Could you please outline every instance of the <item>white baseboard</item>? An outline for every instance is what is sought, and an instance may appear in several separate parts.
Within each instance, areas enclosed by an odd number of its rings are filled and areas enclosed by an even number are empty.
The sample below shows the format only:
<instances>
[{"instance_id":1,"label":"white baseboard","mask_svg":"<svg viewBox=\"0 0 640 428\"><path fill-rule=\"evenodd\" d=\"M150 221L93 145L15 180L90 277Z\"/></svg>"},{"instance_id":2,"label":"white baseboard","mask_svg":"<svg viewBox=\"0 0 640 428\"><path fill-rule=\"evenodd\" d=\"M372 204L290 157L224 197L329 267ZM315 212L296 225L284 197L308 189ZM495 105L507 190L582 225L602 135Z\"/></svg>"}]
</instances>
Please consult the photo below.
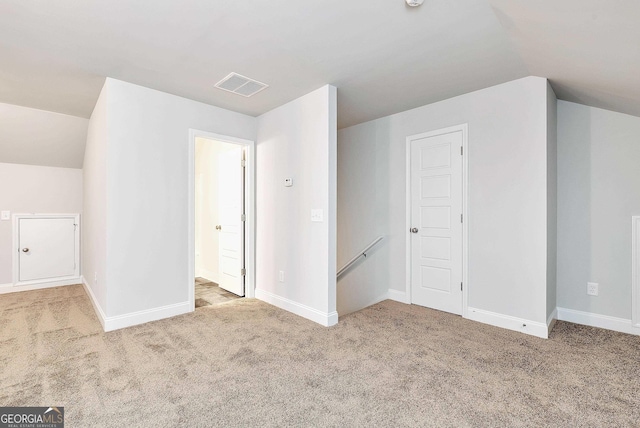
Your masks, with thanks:
<instances>
[{"instance_id":1,"label":"white baseboard","mask_svg":"<svg viewBox=\"0 0 640 428\"><path fill-rule=\"evenodd\" d=\"M338 320L338 313L336 312L326 313L291 300L257 288L255 291L255 297L258 299L277 307L293 313L327 327L337 324Z\"/></svg>"},{"instance_id":2,"label":"white baseboard","mask_svg":"<svg viewBox=\"0 0 640 428\"><path fill-rule=\"evenodd\" d=\"M339 312L339 317L343 316L359 311L368 307L389 299L387 291L381 295L375 298L368 301L364 304L360 304L348 310L344 310L341 312Z\"/></svg>"},{"instance_id":3,"label":"white baseboard","mask_svg":"<svg viewBox=\"0 0 640 428\"><path fill-rule=\"evenodd\" d=\"M19 285L15 286L11 283L5 284L0 284L0 294L5 294L19 292L36 290L70 285L81 284L81 279L79 276L74 278L57 281L49 281L36 283L32 283L27 285Z\"/></svg>"},{"instance_id":4,"label":"white baseboard","mask_svg":"<svg viewBox=\"0 0 640 428\"><path fill-rule=\"evenodd\" d=\"M98 318L100 323L106 332L105 324L106 316L98 301L83 275L81 277L82 284L91 302L95 312Z\"/></svg>"},{"instance_id":5,"label":"white baseboard","mask_svg":"<svg viewBox=\"0 0 640 428\"><path fill-rule=\"evenodd\" d=\"M194 310L190 301L135 312L121 315L108 317L101 308L91 289L82 277L84 287L88 294L96 312L104 331L107 332L124 328L149 322L167 318L191 312Z\"/></svg>"},{"instance_id":6,"label":"white baseboard","mask_svg":"<svg viewBox=\"0 0 640 428\"><path fill-rule=\"evenodd\" d=\"M469 307L467 313L467 318L471 320L527 334L542 338L548 338L548 326L542 322L536 322L506 315Z\"/></svg>"},{"instance_id":7,"label":"white baseboard","mask_svg":"<svg viewBox=\"0 0 640 428\"><path fill-rule=\"evenodd\" d=\"M409 298L406 292L392 289L391 288L388 292L388 299L396 301L407 304L410 304Z\"/></svg>"},{"instance_id":8,"label":"white baseboard","mask_svg":"<svg viewBox=\"0 0 640 428\"><path fill-rule=\"evenodd\" d=\"M199 270L199 274L198 276L209 280L216 283L219 283L219 274L212 271L209 271L205 269L201 269Z\"/></svg>"},{"instance_id":9,"label":"white baseboard","mask_svg":"<svg viewBox=\"0 0 640 428\"><path fill-rule=\"evenodd\" d=\"M547 330L549 334L553 328L558 317L558 310L556 307L549 316L547 320Z\"/></svg>"},{"instance_id":10,"label":"white baseboard","mask_svg":"<svg viewBox=\"0 0 640 428\"><path fill-rule=\"evenodd\" d=\"M640 327L635 327L630 319L626 319L602 315L558 307L557 310L558 320L565 321L588 326L606 329L634 335L640 335Z\"/></svg>"},{"instance_id":11,"label":"white baseboard","mask_svg":"<svg viewBox=\"0 0 640 428\"><path fill-rule=\"evenodd\" d=\"M389 295L388 291L373 299L364 306L364 308L368 307L389 299Z\"/></svg>"},{"instance_id":12,"label":"white baseboard","mask_svg":"<svg viewBox=\"0 0 640 428\"><path fill-rule=\"evenodd\" d=\"M104 329L106 332L159 320L187 313L192 312L193 308L191 303L187 301L180 303L174 304L135 312L106 318Z\"/></svg>"}]
</instances>

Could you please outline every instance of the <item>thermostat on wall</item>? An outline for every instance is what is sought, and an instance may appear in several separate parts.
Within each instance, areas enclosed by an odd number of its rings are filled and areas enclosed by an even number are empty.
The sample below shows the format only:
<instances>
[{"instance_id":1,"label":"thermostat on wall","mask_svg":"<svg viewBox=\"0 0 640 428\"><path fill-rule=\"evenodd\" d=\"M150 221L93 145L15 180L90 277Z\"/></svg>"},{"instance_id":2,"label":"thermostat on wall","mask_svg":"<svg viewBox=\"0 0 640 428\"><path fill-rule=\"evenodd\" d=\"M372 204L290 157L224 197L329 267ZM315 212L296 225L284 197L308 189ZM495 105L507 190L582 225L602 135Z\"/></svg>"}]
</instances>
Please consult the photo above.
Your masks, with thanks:
<instances>
[{"instance_id":1,"label":"thermostat on wall","mask_svg":"<svg viewBox=\"0 0 640 428\"><path fill-rule=\"evenodd\" d=\"M291 187L292 185L292 178L285 178L284 183L285 187Z\"/></svg>"},{"instance_id":2,"label":"thermostat on wall","mask_svg":"<svg viewBox=\"0 0 640 428\"><path fill-rule=\"evenodd\" d=\"M323 222L323 210L321 209L312 209L311 212L311 221L314 222Z\"/></svg>"}]
</instances>

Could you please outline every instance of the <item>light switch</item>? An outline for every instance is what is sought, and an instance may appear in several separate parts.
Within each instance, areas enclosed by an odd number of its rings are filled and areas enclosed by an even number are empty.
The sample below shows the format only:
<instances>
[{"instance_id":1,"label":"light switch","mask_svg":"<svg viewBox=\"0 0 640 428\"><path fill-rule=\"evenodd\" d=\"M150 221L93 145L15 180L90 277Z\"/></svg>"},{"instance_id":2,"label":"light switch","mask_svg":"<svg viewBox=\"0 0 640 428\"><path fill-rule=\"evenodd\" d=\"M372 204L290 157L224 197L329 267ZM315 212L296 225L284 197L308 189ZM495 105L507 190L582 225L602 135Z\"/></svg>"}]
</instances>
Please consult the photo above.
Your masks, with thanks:
<instances>
[{"instance_id":1,"label":"light switch","mask_svg":"<svg viewBox=\"0 0 640 428\"><path fill-rule=\"evenodd\" d=\"M311 221L314 222L323 222L323 210L321 209L312 209L311 212Z\"/></svg>"},{"instance_id":2,"label":"light switch","mask_svg":"<svg viewBox=\"0 0 640 428\"><path fill-rule=\"evenodd\" d=\"M10 211L1 211L0 219L3 220L10 220L11 216Z\"/></svg>"},{"instance_id":3,"label":"light switch","mask_svg":"<svg viewBox=\"0 0 640 428\"><path fill-rule=\"evenodd\" d=\"M285 178L284 183L285 187L292 187L293 183L292 185L292 178Z\"/></svg>"}]
</instances>

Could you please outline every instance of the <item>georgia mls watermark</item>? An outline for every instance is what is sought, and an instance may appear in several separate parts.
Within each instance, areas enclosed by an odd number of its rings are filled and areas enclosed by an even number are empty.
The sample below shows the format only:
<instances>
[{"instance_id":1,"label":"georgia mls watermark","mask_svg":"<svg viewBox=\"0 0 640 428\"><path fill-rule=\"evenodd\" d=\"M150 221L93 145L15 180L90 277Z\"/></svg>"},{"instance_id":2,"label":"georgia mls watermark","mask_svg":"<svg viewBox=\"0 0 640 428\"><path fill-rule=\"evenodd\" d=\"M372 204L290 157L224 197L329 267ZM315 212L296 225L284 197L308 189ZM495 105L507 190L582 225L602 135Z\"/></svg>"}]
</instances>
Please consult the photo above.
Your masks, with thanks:
<instances>
[{"instance_id":1,"label":"georgia mls watermark","mask_svg":"<svg viewBox=\"0 0 640 428\"><path fill-rule=\"evenodd\" d=\"M64 407L0 407L0 428L64 428Z\"/></svg>"}]
</instances>

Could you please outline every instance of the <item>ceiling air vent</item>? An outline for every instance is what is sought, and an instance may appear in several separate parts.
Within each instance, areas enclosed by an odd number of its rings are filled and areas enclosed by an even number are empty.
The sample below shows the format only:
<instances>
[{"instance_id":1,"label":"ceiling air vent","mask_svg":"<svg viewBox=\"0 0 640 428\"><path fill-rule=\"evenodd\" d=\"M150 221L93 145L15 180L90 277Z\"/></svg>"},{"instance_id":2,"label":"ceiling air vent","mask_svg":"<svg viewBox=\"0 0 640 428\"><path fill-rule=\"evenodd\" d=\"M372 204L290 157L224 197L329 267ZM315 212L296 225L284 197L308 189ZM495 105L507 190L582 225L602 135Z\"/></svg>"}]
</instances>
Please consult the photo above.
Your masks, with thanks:
<instances>
[{"instance_id":1,"label":"ceiling air vent","mask_svg":"<svg viewBox=\"0 0 640 428\"><path fill-rule=\"evenodd\" d=\"M246 97L249 97L267 88L268 85L235 73L231 73L214 85L216 86L214 87Z\"/></svg>"}]
</instances>

